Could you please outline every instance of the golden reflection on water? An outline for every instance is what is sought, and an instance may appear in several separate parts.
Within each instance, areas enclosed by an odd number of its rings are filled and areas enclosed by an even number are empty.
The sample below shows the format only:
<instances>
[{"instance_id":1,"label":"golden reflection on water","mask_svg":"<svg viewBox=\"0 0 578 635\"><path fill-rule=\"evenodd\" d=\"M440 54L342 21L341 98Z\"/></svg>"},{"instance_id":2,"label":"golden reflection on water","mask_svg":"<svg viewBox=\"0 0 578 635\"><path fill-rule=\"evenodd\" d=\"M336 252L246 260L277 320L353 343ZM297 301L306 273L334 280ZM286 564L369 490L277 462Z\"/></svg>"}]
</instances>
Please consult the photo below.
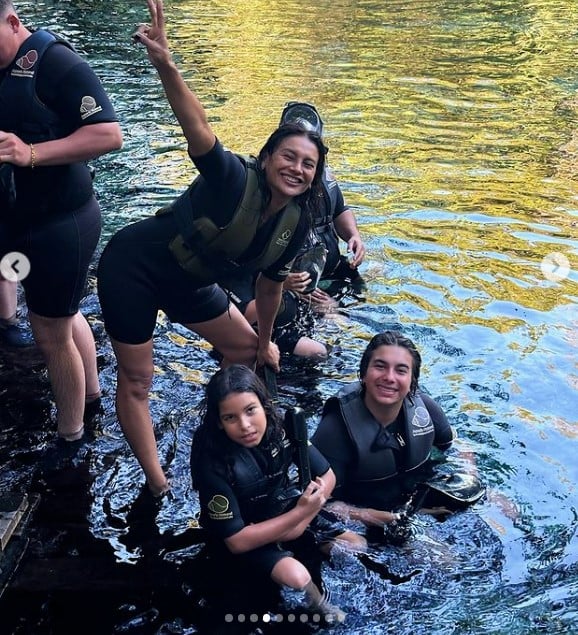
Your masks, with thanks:
<instances>
[{"instance_id":1,"label":"golden reflection on water","mask_svg":"<svg viewBox=\"0 0 578 635\"><path fill-rule=\"evenodd\" d=\"M554 251L564 252L576 267L578 209L575 60L578 43L574 21L576 3L559 1L482 3L420 2L331 2L216 0L202 3L189 1L167 3L169 36L184 74L207 106L219 138L235 151L256 153L278 121L284 102L293 99L311 100L319 107L326 124L329 158L349 202L354 207L370 250L369 259L385 265L370 271L377 292L371 301L400 307L407 303L425 311L422 321L450 327L464 321L485 323L502 332L525 321L509 303L545 312L578 297L577 273L558 284L546 282L540 270L541 258Z\"/></svg>"}]
</instances>

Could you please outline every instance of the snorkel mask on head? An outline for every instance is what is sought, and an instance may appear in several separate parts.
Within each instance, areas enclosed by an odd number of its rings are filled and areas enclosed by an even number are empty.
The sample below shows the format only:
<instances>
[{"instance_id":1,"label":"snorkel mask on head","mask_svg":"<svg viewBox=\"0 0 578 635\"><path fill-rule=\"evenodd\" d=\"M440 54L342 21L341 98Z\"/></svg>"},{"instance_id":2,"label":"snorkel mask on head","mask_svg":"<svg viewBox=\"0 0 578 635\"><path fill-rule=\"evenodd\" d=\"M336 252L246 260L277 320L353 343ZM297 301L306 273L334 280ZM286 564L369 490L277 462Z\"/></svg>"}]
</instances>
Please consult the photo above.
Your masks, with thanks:
<instances>
[{"instance_id":1,"label":"snorkel mask on head","mask_svg":"<svg viewBox=\"0 0 578 635\"><path fill-rule=\"evenodd\" d=\"M291 123L299 124L305 129L316 133L321 137L323 130L323 122L318 112L314 106L305 102L290 101L286 103L280 119L280 125Z\"/></svg>"}]
</instances>

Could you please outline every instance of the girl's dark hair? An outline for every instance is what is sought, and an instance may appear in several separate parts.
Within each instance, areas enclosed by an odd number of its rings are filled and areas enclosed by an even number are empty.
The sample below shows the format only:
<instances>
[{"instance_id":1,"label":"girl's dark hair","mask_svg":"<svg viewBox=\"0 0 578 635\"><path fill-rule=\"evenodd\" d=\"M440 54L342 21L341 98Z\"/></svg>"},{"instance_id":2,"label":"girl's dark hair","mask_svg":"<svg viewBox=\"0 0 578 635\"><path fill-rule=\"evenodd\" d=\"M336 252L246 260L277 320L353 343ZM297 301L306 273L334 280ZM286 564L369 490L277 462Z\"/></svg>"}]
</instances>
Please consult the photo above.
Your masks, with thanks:
<instances>
[{"instance_id":1,"label":"girl's dark hair","mask_svg":"<svg viewBox=\"0 0 578 635\"><path fill-rule=\"evenodd\" d=\"M363 354L360 362L359 375L362 381L366 374L373 354L376 349L382 346L398 346L404 348L410 352L413 361L412 366L412 378L410 386L410 394L414 395L417 389L421 366L421 356L414 343L410 339L403 336L400 332L387 330L374 336L370 341Z\"/></svg>"},{"instance_id":2,"label":"girl's dark hair","mask_svg":"<svg viewBox=\"0 0 578 635\"><path fill-rule=\"evenodd\" d=\"M193 486L195 486L195 471L201 464L200 459L207 456L226 457L236 445L228 437L220 425L220 415L219 410L221 402L232 393L254 393L263 407L267 418L267 428L263 442L267 445L278 440L282 437L282 420L280 414L276 409L268 392L262 380L250 369L244 365L235 364L217 371L212 377L205 388L205 395L201 408L201 422L194 435L191 457L191 472L193 476Z\"/></svg>"},{"instance_id":3,"label":"girl's dark hair","mask_svg":"<svg viewBox=\"0 0 578 635\"><path fill-rule=\"evenodd\" d=\"M264 193L263 204L265 209L271 200L271 191L266 181L264 172L260 167L263 160L272 154L284 139L293 136L304 136L316 145L319 155L314 178L310 189L295 198L296 202L308 213L310 220L323 199L323 190L322 179L325 169L325 158L327 151L322 139L316 132L308 130L296 123L288 123L280 126L272 133L260 151L258 157L258 170L260 185Z\"/></svg>"}]
</instances>

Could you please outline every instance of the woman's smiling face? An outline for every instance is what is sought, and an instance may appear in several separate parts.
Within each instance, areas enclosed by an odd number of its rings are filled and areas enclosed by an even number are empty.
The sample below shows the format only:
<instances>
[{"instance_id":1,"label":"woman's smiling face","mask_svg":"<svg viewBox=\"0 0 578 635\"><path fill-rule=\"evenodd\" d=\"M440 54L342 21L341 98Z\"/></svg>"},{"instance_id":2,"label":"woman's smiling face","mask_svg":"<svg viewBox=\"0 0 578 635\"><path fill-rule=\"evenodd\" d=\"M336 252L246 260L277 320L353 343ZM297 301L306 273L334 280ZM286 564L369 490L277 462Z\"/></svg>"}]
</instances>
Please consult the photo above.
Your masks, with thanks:
<instances>
[{"instance_id":1,"label":"woman's smiling face","mask_svg":"<svg viewBox=\"0 0 578 635\"><path fill-rule=\"evenodd\" d=\"M283 139L271 154L266 156L262 163L268 184L271 189L274 200L289 199L304 193L311 186L314 179L319 158L319 152L316 144L305 135L292 135Z\"/></svg>"}]
</instances>

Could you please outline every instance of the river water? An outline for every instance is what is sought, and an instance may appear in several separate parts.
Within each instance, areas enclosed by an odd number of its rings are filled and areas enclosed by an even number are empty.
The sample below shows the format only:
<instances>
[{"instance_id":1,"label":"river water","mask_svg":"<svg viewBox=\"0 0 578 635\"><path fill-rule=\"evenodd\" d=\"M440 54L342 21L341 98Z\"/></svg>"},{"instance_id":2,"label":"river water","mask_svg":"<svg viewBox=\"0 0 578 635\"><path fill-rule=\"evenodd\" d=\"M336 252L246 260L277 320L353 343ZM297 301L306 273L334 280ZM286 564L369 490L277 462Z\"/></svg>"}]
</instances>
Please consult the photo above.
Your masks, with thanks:
<instances>
[{"instance_id":1,"label":"river water","mask_svg":"<svg viewBox=\"0 0 578 635\"><path fill-rule=\"evenodd\" d=\"M334 347L329 361L308 368L287 363L278 379L281 402L305 407L313 431L323 402L344 382L354 380L361 351L373 333L388 327L400 328L419 345L424 361L422 386L442 404L460 434L460 448L472 451L492 497L443 523L422 521L421 536L410 549L374 550L370 564L342 555L323 565L322 574L334 600L350 614L340 633L578 633L577 397L578 381L578 100L576 2L565 0L447 2L443 0L374 1L167 1L168 35L182 72L201 99L221 141L238 152L257 153L289 99L315 102L325 121L329 160L356 215L369 252L361 270L368 284L367 300L319 323L319 335ZM134 25L147 19L146 3L135 0L76 2L19 2L26 23L52 28L66 36L90 59L114 101L126 139L123 149L96 162L96 185L106 221L102 243L120 226L148 215L175 197L193 177L181 134L143 50L129 43ZM161 318L158 325L153 406L160 451L173 483L173 499L164 503L154 522L159 535L185 535L199 506L189 484L188 453L203 384L217 367L205 342ZM98 339L105 413L83 458L90 537L121 566L137 567L145 556L143 545L131 539L131 512L143 481L114 417L114 361L101 325L93 280L84 307ZM44 497L55 493L36 474L36 462L54 442L54 429L45 422L52 409L42 366L30 363L21 377L12 362L0 361L4 373L1 488L45 487ZM195 633L199 627L194 618L150 600L118 598L111 630L132 633ZM21 632L83 632L65 620L49 631L51 602L43 602L33 627L21 616ZM198 544L162 555L175 571L197 557ZM114 632L97 625L93 632Z\"/></svg>"}]
</instances>

